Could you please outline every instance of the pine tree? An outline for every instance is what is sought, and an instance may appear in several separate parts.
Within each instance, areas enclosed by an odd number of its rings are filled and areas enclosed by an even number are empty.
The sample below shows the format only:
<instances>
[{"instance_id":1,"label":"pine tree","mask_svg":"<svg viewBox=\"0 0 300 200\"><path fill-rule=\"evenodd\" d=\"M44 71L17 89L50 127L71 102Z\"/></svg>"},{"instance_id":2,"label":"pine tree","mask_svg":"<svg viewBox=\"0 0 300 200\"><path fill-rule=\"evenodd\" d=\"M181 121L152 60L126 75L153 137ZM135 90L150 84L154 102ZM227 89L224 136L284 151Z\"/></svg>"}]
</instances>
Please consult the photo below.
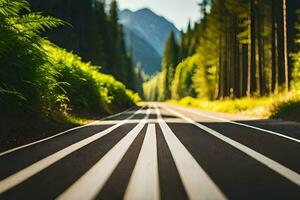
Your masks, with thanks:
<instances>
[{"instance_id":1,"label":"pine tree","mask_svg":"<svg viewBox=\"0 0 300 200\"><path fill-rule=\"evenodd\" d=\"M165 81L166 79L165 86L165 99L169 99L171 97L170 95L170 91L171 81L172 81L176 66L177 66L178 62L178 45L177 43L173 32L172 31L169 35L165 45L164 53L162 61L162 70L165 71L166 71L166 76Z\"/></svg>"},{"instance_id":2,"label":"pine tree","mask_svg":"<svg viewBox=\"0 0 300 200\"><path fill-rule=\"evenodd\" d=\"M56 16L63 19L73 25L71 26L67 26L55 31L48 33L45 35L60 46L74 52L82 57L85 62L91 61L94 64L101 66L101 71L113 75L118 80L134 89L130 80L134 75L131 58L127 53L123 37L124 37L122 28L118 22L118 8L117 1L111 1L109 11L107 14L105 10L106 6L105 0L62 0L58 1L46 0L30 0L33 5L33 10L38 11L42 11L53 16Z\"/></svg>"}]
</instances>

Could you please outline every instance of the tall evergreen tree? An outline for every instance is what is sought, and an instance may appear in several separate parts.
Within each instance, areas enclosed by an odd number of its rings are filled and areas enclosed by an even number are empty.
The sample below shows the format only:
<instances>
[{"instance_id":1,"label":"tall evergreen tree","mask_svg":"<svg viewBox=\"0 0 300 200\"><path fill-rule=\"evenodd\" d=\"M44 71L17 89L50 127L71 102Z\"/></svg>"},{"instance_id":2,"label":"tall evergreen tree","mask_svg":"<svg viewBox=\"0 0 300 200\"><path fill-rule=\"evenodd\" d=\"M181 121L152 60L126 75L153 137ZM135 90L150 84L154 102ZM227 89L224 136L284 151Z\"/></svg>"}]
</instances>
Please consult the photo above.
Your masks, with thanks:
<instances>
[{"instance_id":1,"label":"tall evergreen tree","mask_svg":"<svg viewBox=\"0 0 300 200\"><path fill-rule=\"evenodd\" d=\"M131 58L128 54L125 48L123 31L121 26L118 22L118 6L115 0L111 1L109 11L110 12L106 13L106 4L105 0L30 0L33 5L33 10L38 11L42 11L49 15L56 16L72 24L72 26L64 27L46 34L50 39L60 46L73 51L82 57L84 61L90 61L94 64L101 66L101 71L113 75L115 78L131 88L131 89L135 89L131 80L134 75Z\"/></svg>"},{"instance_id":2,"label":"tall evergreen tree","mask_svg":"<svg viewBox=\"0 0 300 200\"><path fill-rule=\"evenodd\" d=\"M165 71L165 89L165 98L168 99L171 97L170 94L170 86L174 75L175 69L178 63L178 45L173 32L172 31L169 35L165 45L164 53L162 61L162 70Z\"/></svg>"},{"instance_id":3,"label":"tall evergreen tree","mask_svg":"<svg viewBox=\"0 0 300 200\"><path fill-rule=\"evenodd\" d=\"M189 23L187 31L182 36L179 47L177 61L188 63L193 63L184 60L191 60L190 56L199 59L195 73L185 73L193 77L195 90L201 98L205 94L210 98L228 98L262 96L288 89L291 75L289 54L293 52L295 33L295 28L292 26L296 19L296 11L300 6L300 1L274 0L204 0L200 5L200 9L203 15L203 19L192 28ZM176 72L176 81L178 84L181 75L180 70L176 71L176 66L168 67L175 62L173 57L176 53L177 48L171 36L167 42L162 65L163 72L166 74L165 83L167 98L169 93L168 89L173 78L174 69ZM205 93L202 87L210 87L205 89ZM185 88L175 86L172 88ZM187 80L185 76L181 78ZM195 57L192 55L199 55Z\"/></svg>"}]
</instances>

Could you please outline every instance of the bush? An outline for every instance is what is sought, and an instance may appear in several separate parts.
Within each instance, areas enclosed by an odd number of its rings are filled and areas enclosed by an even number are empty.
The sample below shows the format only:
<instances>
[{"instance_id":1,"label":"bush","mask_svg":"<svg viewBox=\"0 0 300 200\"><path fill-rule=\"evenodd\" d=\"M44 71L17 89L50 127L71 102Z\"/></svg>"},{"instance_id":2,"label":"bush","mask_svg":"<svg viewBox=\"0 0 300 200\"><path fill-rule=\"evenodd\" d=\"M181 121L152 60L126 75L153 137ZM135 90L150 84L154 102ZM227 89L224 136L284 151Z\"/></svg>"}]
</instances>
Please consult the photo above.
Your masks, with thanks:
<instances>
[{"instance_id":1,"label":"bush","mask_svg":"<svg viewBox=\"0 0 300 200\"><path fill-rule=\"evenodd\" d=\"M294 61L293 65L294 63L292 74L292 79L291 84L293 92L297 95L300 95L300 52L297 53L292 55L293 61L294 59Z\"/></svg>"},{"instance_id":2,"label":"bush","mask_svg":"<svg viewBox=\"0 0 300 200\"><path fill-rule=\"evenodd\" d=\"M130 106L134 105L135 101L138 101L138 95L128 91L122 83L117 81L110 75L99 73L100 67L90 65L92 64L82 62L80 57L59 48L49 42L45 42L43 46L50 61L46 68L55 70L54 76L57 84L56 91L60 91L58 96L65 96L69 108L73 113L78 114L83 112L86 113L114 113Z\"/></svg>"},{"instance_id":3,"label":"bush","mask_svg":"<svg viewBox=\"0 0 300 200\"><path fill-rule=\"evenodd\" d=\"M197 54L193 56L188 58L181 62L176 68L174 78L172 82L171 89L171 95L172 99L180 99L187 96L191 96L195 97L196 96L196 92L194 87L193 86L193 77L196 71L196 68L198 64L198 59L199 61Z\"/></svg>"},{"instance_id":4,"label":"bush","mask_svg":"<svg viewBox=\"0 0 300 200\"><path fill-rule=\"evenodd\" d=\"M300 121L300 100L297 98L286 101L284 101L274 104L271 111L272 115L271 114L270 118L276 118L283 119L287 120Z\"/></svg>"}]
</instances>

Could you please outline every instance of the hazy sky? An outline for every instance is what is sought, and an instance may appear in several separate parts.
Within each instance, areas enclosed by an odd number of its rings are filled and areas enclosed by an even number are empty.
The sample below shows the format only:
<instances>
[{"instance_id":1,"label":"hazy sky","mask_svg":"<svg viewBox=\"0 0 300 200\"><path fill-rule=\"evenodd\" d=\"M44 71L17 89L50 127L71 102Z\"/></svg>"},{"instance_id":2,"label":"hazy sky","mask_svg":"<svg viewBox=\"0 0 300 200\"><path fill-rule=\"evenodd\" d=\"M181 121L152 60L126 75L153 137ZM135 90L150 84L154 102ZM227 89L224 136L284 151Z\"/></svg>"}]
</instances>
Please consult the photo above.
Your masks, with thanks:
<instances>
[{"instance_id":1,"label":"hazy sky","mask_svg":"<svg viewBox=\"0 0 300 200\"><path fill-rule=\"evenodd\" d=\"M191 21L195 21L199 19L200 17L200 13L199 8L196 3L201 1L199 0L118 0L118 2L120 9L124 9L127 8L134 11L141 8L147 7L154 11L156 13L163 16L168 19L175 24L177 28L181 29L185 29L187 26L189 18Z\"/></svg>"}]
</instances>

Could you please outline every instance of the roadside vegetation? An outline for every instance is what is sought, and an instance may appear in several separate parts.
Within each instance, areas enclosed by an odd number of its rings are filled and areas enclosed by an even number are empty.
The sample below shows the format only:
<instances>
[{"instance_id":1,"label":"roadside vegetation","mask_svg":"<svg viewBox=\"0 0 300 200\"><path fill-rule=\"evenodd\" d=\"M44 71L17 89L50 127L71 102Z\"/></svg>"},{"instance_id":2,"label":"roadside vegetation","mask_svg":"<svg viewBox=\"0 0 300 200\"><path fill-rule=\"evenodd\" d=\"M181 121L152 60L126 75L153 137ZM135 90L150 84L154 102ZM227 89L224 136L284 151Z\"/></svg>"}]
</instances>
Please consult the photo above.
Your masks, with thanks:
<instances>
[{"instance_id":1,"label":"roadside vegetation","mask_svg":"<svg viewBox=\"0 0 300 200\"><path fill-rule=\"evenodd\" d=\"M86 118L99 117L121 111L133 106L136 102L140 100L139 96L126 88L124 84L116 80L113 76L101 73L101 67L83 62L80 57L57 46L41 36L41 33L48 29L52 29L63 25L70 26L65 22L53 17L46 17L38 13L31 12L29 3L24 0L0 0L0 84L0 121L1 143L15 137L24 137L23 133L32 135L40 131L47 132L47 128L52 127L62 129L87 122Z\"/></svg>"},{"instance_id":2,"label":"roadside vegetation","mask_svg":"<svg viewBox=\"0 0 300 200\"><path fill-rule=\"evenodd\" d=\"M296 121L300 121L300 98L294 96L287 99L283 96L279 97L274 97L252 98L233 99L219 100L210 101L208 100L201 100L196 98L190 97L185 97L179 100L171 100L167 101L168 103L175 104L183 106L192 107L204 110L215 112L219 112L235 114L239 114L248 116L252 116L260 118L272 118L289 120Z\"/></svg>"},{"instance_id":3,"label":"roadside vegetation","mask_svg":"<svg viewBox=\"0 0 300 200\"><path fill-rule=\"evenodd\" d=\"M175 100L171 100L167 102L177 104L184 106L188 106L198 108L204 110L215 112L220 112L236 114L240 114L240 113L257 116L258 117L267 117L270 115L270 111L272 104L273 106L274 99L272 98L261 98L253 99L255 98L250 99L246 98L240 99L215 100L213 101L205 100L201 100L196 98L190 97L186 97L177 101Z\"/></svg>"},{"instance_id":4,"label":"roadside vegetation","mask_svg":"<svg viewBox=\"0 0 300 200\"><path fill-rule=\"evenodd\" d=\"M166 44L162 64L162 70L143 85L145 98L152 101L169 101L213 111L235 113L241 112L261 117L265 117L300 120L299 110L300 72L300 25L300 3L289 1L286 8L286 0L266 1L258 1L248 0L243 2L235 0L203 0L200 6L203 17L200 22L188 26L180 41L176 41L172 32Z\"/></svg>"}]
</instances>

